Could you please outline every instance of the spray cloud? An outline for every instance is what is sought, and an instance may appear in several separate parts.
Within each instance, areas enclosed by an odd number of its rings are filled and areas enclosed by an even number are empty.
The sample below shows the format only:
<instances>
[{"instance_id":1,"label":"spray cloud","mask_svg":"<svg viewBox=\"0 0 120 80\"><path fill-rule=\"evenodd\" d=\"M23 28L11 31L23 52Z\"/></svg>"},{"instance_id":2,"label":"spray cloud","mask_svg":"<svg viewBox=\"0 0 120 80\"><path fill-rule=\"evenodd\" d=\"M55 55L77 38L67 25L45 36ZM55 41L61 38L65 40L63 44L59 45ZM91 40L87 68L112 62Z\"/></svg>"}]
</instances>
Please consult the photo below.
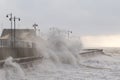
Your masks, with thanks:
<instances>
[{"instance_id":1,"label":"spray cloud","mask_svg":"<svg viewBox=\"0 0 120 80\"><path fill-rule=\"evenodd\" d=\"M58 64L58 63L61 64L61 63L65 64L69 64L76 65L78 63L79 59L79 52L82 47L81 43L82 42L78 41L79 42L73 41L66 39L65 35L62 30L56 28L52 28L54 29L50 30L50 32L49 32L46 40L41 40L43 41L42 43L40 39L39 41L38 39L36 43L37 45L37 49L38 53L45 58L46 58L52 61L53 63Z\"/></svg>"}]
</instances>

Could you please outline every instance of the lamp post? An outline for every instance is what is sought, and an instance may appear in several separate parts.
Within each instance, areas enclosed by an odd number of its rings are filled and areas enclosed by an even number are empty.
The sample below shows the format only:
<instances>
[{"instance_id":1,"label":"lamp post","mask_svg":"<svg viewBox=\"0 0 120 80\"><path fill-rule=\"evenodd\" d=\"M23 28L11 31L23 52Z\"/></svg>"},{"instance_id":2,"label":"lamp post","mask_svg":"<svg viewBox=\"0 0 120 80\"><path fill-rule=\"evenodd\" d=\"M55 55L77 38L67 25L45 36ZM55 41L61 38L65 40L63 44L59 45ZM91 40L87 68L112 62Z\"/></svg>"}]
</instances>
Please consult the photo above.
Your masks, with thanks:
<instances>
[{"instance_id":1,"label":"lamp post","mask_svg":"<svg viewBox=\"0 0 120 80\"><path fill-rule=\"evenodd\" d=\"M35 33L37 32L37 28L38 24L34 23L33 26L34 30L35 28ZM38 34L36 34L36 35L37 35Z\"/></svg>"},{"instance_id":2,"label":"lamp post","mask_svg":"<svg viewBox=\"0 0 120 80\"><path fill-rule=\"evenodd\" d=\"M6 17L10 19L9 20L11 23L11 45L13 48L13 30L12 32L13 24L12 25L13 14L11 13L9 14L7 14Z\"/></svg>"},{"instance_id":3,"label":"lamp post","mask_svg":"<svg viewBox=\"0 0 120 80\"><path fill-rule=\"evenodd\" d=\"M8 14L7 13L6 17L9 18L9 19L11 23L11 46L14 47L15 47L15 38L16 36L15 37L16 31L15 33L16 25L16 19L19 21L20 21L20 18L16 18L15 15L14 18L12 13ZM13 20L14 22L14 31L13 28Z\"/></svg>"},{"instance_id":4,"label":"lamp post","mask_svg":"<svg viewBox=\"0 0 120 80\"><path fill-rule=\"evenodd\" d=\"M71 33L73 32L68 30L67 32L68 34L68 39L69 41L70 33Z\"/></svg>"},{"instance_id":5,"label":"lamp post","mask_svg":"<svg viewBox=\"0 0 120 80\"><path fill-rule=\"evenodd\" d=\"M14 16L13 20L14 22L14 46L15 48L16 38L16 20L20 21L20 18L18 18Z\"/></svg>"}]
</instances>

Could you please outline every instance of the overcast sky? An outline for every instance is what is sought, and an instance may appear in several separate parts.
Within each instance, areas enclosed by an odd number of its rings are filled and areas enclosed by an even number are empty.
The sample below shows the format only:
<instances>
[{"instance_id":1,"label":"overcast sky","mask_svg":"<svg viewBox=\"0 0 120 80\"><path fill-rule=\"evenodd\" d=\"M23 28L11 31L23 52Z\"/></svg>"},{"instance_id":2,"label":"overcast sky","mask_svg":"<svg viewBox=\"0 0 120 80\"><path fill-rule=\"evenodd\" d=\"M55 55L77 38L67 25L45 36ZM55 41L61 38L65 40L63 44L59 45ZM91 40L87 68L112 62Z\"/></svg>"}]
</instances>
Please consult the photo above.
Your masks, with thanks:
<instances>
[{"instance_id":1,"label":"overcast sky","mask_svg":"<svg viewBox=\"0 0 120 80\"><path fill-rule=\"evenodd\" d=\"M39 26L41 30L42 31L46 31L51 27L59 27L59 28L72 30L74 34L83 35L81 36L92 35L116 35L120 34L120 0L0 0L0 24L2 28L5 27L10 27L9 22L5 16L7 16L5 15L12 12L16 17L20 17L21 18L21 22L18 22L18 28L32 28L33 23L36 22Z\"/></svg>"},{"instance_id":2,"label":"overcast sky","mask_svg":"<svg viewBox=\"0 0 120 80\"><path fill-rule=\"evenodd\" d=\"M52 26L73 30L73 32L78 33L81 35L85 35L108 34L119 34L120 32L120 9L120 0L0 0L0 22L2 26L8 27L10 25L7 25L8 22L6 18L5 19L5 15L12 12L13 14L22 19L21 22L17 23L19 24L18 27L31 27L34 22L38 23L42 31L43 28L43 30L47 29Z\"/></svg>"}]
</instances>

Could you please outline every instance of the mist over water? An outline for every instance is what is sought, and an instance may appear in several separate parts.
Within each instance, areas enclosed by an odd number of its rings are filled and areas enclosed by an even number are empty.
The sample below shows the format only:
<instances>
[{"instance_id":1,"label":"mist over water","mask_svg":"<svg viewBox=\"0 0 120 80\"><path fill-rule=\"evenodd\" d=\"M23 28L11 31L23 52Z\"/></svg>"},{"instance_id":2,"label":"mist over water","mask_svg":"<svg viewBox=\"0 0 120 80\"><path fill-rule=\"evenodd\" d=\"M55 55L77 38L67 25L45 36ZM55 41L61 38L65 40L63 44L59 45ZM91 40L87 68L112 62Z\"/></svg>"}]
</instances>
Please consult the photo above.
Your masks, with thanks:
<instances>
[{"instance_id":1,"label":"mist over water","mask_svg":"<svg viewBox=\"0 0 120 80\"><path fill-rule=\"evenodd\" d=\"M43 42L41 46L41 41L40 44L38 39L37 48L38 52L40 52L41 56L50 60L55 64L68 64L77 65L79 60L79 52L82 47L82 45L80 41L79 42L77 41L73 41L66 39L66 37L64 33L60 30L56 28L55 29L50 31L48 34L47 39L43 41L45 42Z\"/></svg>"}]
</instances>

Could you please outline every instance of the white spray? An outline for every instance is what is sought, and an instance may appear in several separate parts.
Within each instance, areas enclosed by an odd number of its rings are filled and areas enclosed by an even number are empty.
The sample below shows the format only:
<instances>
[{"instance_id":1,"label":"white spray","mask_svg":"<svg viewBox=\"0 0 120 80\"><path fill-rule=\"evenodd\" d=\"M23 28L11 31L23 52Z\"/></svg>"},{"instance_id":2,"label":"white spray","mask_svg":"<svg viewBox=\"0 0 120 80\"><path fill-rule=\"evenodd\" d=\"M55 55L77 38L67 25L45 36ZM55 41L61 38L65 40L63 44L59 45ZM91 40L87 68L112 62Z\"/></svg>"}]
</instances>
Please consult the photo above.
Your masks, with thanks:
<instances>
[{"instance_id":1,"label":"white spray","mask_svg":"<svg viewBox=\"0 0 120 80\"><path fill-rule=\"evenodd\" d=\"M50 60L54 63L57 64L62 64L60 63L66 64L70 64L74 65L78 64L79 59L78 55L79 57L79 51L81 48L82 47L80 41L78 42L74 42L66 39L64 35L61 30L60 30L56 28L54 30L50 31L48 35L47 40L45 40L41 45L41 41L40 43L38 39L37 45L37 49L40 54L41 52L41 55Z\"/></svg>"},{"instance_id":2,"label":"white spray","mask_svg":"<svg viewBox=\"0 0 120 80\"><path fill-rule=\"evenodd\" d=\"M9 57L5 60L4 67L6 80L25 80L25 75L22 69L17 63L13 62L13 58L11 57Z\"/></svg>"}]
</instances>

